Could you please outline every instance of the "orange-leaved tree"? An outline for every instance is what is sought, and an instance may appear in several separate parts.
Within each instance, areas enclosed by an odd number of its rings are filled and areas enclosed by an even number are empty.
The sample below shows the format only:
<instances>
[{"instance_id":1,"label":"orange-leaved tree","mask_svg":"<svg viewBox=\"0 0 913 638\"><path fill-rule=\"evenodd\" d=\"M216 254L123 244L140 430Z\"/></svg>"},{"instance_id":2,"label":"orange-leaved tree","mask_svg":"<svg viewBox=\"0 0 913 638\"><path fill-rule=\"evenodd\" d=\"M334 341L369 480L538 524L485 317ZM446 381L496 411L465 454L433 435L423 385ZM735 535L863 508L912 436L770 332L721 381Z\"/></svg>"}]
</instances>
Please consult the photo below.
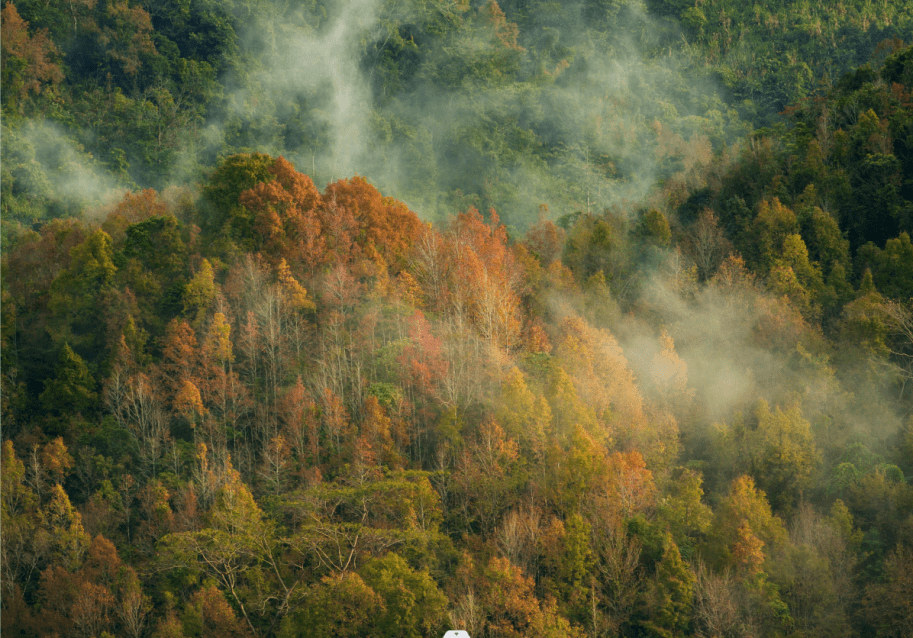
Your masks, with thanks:
<instances>
[{"instance_id":1,"label":"orange-leaved tree","mask_svg":"<svg viewBox=\"0 0 913 638\"><path fill-rule=\"evenodd\" d=\"M362 252L368 257L376 250L393 272L397 272L405 267L413 245L423 231L421 221L406 205L391 197L385 197L372 185L362 177L357 175L350 179L343 179L328 185L324 194L327 210L342 209L348 212L355 221L356 229L352 238Z\"/></svg>"},{"instance_id":2,"label":"orange-leaved tree","mask_svg":"<svg viewBox=\"0 0 913 638\"><path fill-rule=\"evenodd\" d=\"M476 209L471 208L466 212L458 215L451 224L450 237L455 263L451 288L455 290L465 287L465 293L459 301L464 303L477 329L484 338L501 347L508 348L515 346L520 330L519 296L522 272L508 243L506 229L502 224L493 208L490 212L491 221L487 225Z\"/></svg>"},{"instance_id":3,"label":"orange-leaved tree","mask_svg":"<svg viewBox=\"0 0 913 638\"><path fill-rule=\"evenodd\" d=\"M2 55L2 87L4 98L13 110L22 112L30 95L39 95L48 87L60 83L64 78L63 71L57 61L59 51L48 35L47 29L42 29L29 33L29 23L23 20L12 3L8 1L0 14L0 48Z\"/></svg>"},{"instance_id":4,"label":"orange-leaved tree","mask_svg":"<svg viewBox=\"0 0 913 638\"><path fill-rule=\"evenodd\" d=\"M318 210L322 207L322 198L309 176L299 173L284 157L279 157L265 171L272 177L267 181L261 181L239 195L239 202L250 213L252 227L256 234L255 246L262 250L266 258L277 263L280 258L291 264L312 270L324 263L326 243Z\"/></svg>"}]
</instances>

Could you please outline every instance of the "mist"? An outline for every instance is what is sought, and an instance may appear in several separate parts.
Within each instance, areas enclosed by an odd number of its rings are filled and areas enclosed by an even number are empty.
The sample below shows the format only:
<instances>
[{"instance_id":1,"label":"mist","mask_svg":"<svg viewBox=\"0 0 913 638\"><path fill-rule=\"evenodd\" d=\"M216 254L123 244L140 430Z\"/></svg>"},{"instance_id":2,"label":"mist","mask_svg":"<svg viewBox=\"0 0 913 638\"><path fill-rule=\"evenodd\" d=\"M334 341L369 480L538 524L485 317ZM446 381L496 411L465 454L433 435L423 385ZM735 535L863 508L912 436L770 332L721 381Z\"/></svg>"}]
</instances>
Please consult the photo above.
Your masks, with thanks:
<instances>
[{"instance_id":1,"label":"mist","mask_svg":"<svg viewBox=\"0 0 913 638\"><path fill-rule=\"evenodd\" d=\"M700 445L714 445L717 428L729 428L735 421L752 414L759 400L784 409L797 404L811 425L819 448L824 454L839 454L856 443L880 454L887 454L902 423L896 380L884 369L873 368L873 361L863 356L840 357L833 344L827 344L817 325L806 322L795 308L749 279L714 279L697 288L677 288L659 270L648 273L632 304L639 312L617 315L603 325L616 335L640 387L655 401L659 398L651 383L662 347L659 336L664 331L674 340L674 352L687 366L688 389L692 399L676 415L684 435Z\"/></svg>"},{"instance_id":2,"label":"mist","mask_svg":"<svg viewBox=\"0 0 913 638\"><path fill-rule=\"evenodd\" d=\"M718 152L745 132L747 127L724 105L722 90L681 47L661 40L666 33L638 0L616 6L595 22L582 2L534 18L506 1L504 14L494 3L351 0L281 9L268 4L237 18L238 50L217 80L221 88L203 121L180 134L168 165L146 175L135 158L107 157L104 163L91 158L67 137L62 126L31 122L18 133L33 141L46 179L38 184L23 178L17 186L37 196L50 189L60 201L95 205L129 189L201 182L210 168L234 152L258 152L284 156L322 188L326 183L360 174L388 195L402 200L426 220L441 221L466 208L495 209L514 234L522 234L546 206L552 219L577 211L598 213L610 207L628 210L670 180L687 181ZM79 135L91 142L91 130L84 127Z\"/></svg>"},{"instance_id":3,"label":"mist","mask_svg":"<svg viewBox=\"0 0 913 638\"><path fill-rule=\"evenodd\" d=\"M552 220L573 212L631 215L648 202L663 202L659 190L675 180L693 188L701 186L705 167L747 129L724 105L722 88L700 70L682 47L661 39L670 33L636 1L622 6L603 25L587 19L582 5L512 27L512 3L505 2L506 18L486 3L386 3L379 0L350 0L325 7L252 15L239 29L240 60L219 79L225 90L220 108L213 108L198 137L180 149L169 179L175 183L200 180L199 165L211 165L235 151L253 151L285 156L319 186L359 173L386 195L402 200L425 220L441 221L468 207L494 208L516 237L546 210ZM835 401L848 401L838 390L795 387L796 348L780 352L757 341L761 292L737 293L711 286L686 300L652 272L638 302L654 308L688 366L690 383L708 420L726 420L760 395L775 403L803 400L812 416L826 414ZM103 167L69 138L60 126L31 120L14 134L28 139L36 171L19 182L32 194L60 202L61 207L98 210L137 185ZM613 327L638 378L647 379L658 348L656 325L628 318ZM896 424L885 416L883 384L866 380L854 394L860 416L852 427L861 432L890 431ZM393 76L386 57L392 50L406 74ZM428 32L443 33L442 46L433 49Z\"/></svg>"},{"instance_id":4,"label":"mist","mask_svg":"<svg viewBox=\"0 0 913 638\"><path fill-rule=\"evenodd\" d=\"M657 27L638 2L618 11L610 31L597 31L579 11L565 10L557 26L541 26L539 33L512 32L510 18L491 17L489 4L383 3L376 0L354 0L335 6L328 16L306 16L297 24L284 15L262 15L246 24L240 39L258 72L231 72L221 80L226 90L225 107L210 119L202 144L204 156L221 157L229 148L284 155L319 186L360 173L385 193L402 200L427 220L440 220L473 204L484 211L493 206L506 223L521 232L537 219L541 205L547 206L553 218L577 211L601 212L605 208L643 200L662 181L679 174L692 141L718 150L745 130L722 105L719 88L670 50L657 50L651 35ZM672 150L656 132L659 120L665 133L682 141ZM426 33L444 31L443 45L433 49ZM407 69L405 75L390 70L391 60ZM682 72L694 79L682 84Z\"/></svg>"},{"instance_id":5,"label":"mist","mask_svg":"<svg viewBox=\"0 0 913 638\"><path fill-rule=\"evenodd\" d=\"M4 149L13 149L13 154L5 156L6 165L15 167L9 177L16 185L6 193L21 196L22 205L48 205L61 214L79 214L96 209L119 199L129 187L128 180L109 171L73 139L64 128L47 120L30 119L15 129L4 126Z\"/></svg>"}]
</instances>

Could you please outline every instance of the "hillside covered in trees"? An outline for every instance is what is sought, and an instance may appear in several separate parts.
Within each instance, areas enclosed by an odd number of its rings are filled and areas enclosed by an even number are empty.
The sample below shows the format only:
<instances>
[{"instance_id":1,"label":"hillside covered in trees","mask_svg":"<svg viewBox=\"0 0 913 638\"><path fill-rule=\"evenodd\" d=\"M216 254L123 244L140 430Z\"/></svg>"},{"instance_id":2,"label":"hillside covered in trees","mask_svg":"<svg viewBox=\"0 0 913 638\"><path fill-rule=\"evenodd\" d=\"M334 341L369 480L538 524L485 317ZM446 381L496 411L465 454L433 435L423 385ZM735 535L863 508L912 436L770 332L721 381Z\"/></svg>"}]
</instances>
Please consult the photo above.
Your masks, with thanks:
<instances>
[{"instance_id":1,"label":"hillside covered in trees","mask_svg":"<svg viewBox=\"0 0 913 638\"><path fill-rule=\"evenodd\" d=\"M474 638L910 636L913 601L913 293L913 18L906 3L645 0L477 1L87 0L55 3L18 0L2 7L2 450L0 484L2 635L95 638L433 636L462 627Z\"/></svg>"}]
</instances>

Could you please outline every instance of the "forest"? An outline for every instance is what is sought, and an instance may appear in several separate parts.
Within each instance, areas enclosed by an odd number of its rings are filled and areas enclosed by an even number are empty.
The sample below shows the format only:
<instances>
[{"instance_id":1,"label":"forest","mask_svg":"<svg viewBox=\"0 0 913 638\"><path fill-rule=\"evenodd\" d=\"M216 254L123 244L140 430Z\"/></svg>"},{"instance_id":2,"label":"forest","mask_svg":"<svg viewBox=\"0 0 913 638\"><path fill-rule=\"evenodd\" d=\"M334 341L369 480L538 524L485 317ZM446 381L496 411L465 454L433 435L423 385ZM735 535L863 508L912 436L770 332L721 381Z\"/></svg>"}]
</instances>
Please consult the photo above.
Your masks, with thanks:
<instances>
[{"instance_id":1,"label":"forest","mask_svg":"<svg viewBox=\"0 0 913 638\"><path fill-rule=\"evenodd\" d=\"M1 7L0 342L0 633L21 638L154 638L427 637L462 628L474 638L761 638L910 637L913 618L913 383L913 12L904 0L236 0L10 0Z\"/></svg>"}]
</instances>

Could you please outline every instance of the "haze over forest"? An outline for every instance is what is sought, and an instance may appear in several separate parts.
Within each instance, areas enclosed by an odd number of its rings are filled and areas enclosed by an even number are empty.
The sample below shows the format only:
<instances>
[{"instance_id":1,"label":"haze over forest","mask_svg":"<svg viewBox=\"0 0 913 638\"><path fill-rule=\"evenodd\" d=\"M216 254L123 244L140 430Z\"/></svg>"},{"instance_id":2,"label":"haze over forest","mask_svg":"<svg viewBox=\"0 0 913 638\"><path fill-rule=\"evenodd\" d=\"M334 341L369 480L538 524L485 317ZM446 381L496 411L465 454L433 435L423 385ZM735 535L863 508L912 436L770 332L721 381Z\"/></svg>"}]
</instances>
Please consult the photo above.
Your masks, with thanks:
<instances>
[{"instance_id":1,"label":"haze over forest","mask_svg":"<svg viewBox=\"0 0 913 638\"><path fill-rule=\"evenodd\" d=\"M73 0L66 3L20 0L2 6L2 199L2 458L0 464L2 635L97 638L431 636L463 628L474 638L909 636L913 615L913 203L913 10L904 1L564 0Z\"/></svg>"}]
</instances>

